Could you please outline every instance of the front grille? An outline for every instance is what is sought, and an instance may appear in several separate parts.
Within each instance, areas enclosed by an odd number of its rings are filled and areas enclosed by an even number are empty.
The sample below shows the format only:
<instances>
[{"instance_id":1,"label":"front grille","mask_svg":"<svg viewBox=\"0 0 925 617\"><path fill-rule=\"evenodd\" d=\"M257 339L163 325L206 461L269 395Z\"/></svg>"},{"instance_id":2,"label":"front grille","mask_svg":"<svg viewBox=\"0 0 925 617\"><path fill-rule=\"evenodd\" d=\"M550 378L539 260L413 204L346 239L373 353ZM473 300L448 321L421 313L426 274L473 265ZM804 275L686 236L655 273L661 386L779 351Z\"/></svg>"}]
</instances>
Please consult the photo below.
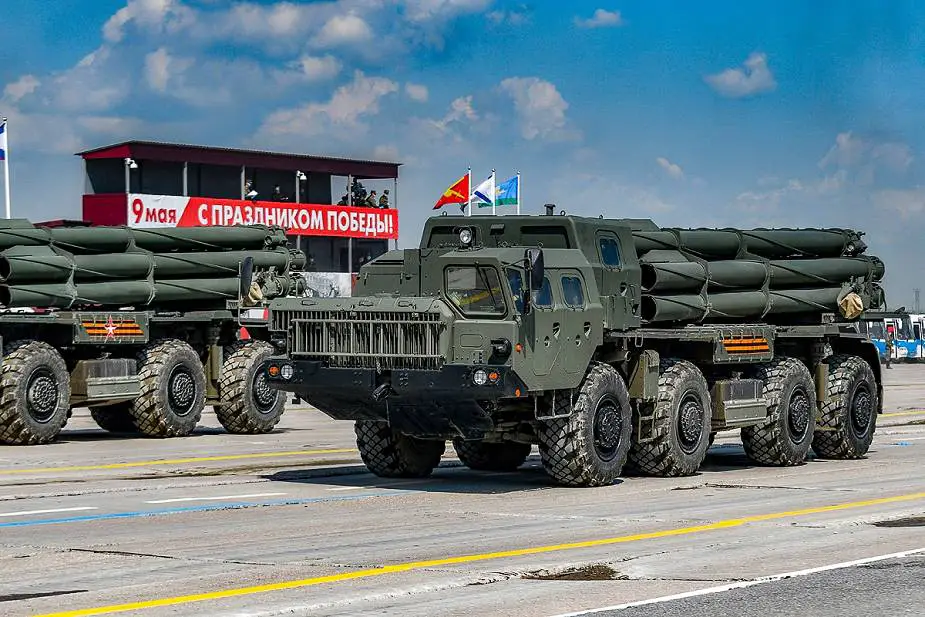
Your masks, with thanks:
<instances>
[{"instance_id":1,"label":"front grille","mask_svg":"<svg viewBox=\"0 0 925 617\"><path fill-rule=\"evenodd\" d=\"M291 313L288 320L289 330L289 350L292 355L323 361L330 367L383 369L434 370L439 368L443 360L440 351L440 337L445 328L438 313L373 312L369 311L300 311Z\"/></svg>"}]
</instances>

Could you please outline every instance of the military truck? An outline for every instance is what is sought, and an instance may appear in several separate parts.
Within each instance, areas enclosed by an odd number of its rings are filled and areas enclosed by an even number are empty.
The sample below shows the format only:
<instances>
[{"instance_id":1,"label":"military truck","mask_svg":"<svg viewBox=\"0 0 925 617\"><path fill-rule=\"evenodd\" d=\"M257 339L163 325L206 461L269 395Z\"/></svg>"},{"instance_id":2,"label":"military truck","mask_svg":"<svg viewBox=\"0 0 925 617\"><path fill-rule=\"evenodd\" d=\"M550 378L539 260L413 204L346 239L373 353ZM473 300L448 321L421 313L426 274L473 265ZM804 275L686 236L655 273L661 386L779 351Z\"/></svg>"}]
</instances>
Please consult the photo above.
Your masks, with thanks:
<instances>
[{"instance_id":1,"label":"military truck","mask_svg":"<svg viewBox=\"0 0 925 617\"><path fill-rule=\"evenodd\" d=\"M462 463L479 470L512 470L522 465L536 443L547 474L565 486L598 486L613 483L623 470L658 476L686 476L697 472L717 432L739 428L746 455L757 464L787 466L803 464L812 448L818 458L855 459L867 454L881 408L882 386L876 348L857 332L856 320L865 309L882 305L884 264L867 252L860 232L842 229L665 229L648 220L615 220L555 214L551 206L544 215L489 217L437 216L427 221L419 248L388 252L362 268L350 299L277 299L270 303L270 337L281 353L263 363L269 385L294 393L334 419L354 420L359 451L369 470L381 476L427 476L439 462L450 439Z\"/></svg>"},{"instance_id":2,"label":"military truck","mask_svg":"<svg viewBox=\"0 0 925 617\"><path fill-rule=\"evenodd\" d=\"M273 429L284 410L284 395L269 388L257 365L274 351L268 340L266 303L271 298L304 293L304 280L299 274L305 255L289 250L284 229L258 226L154 229L77 225L58 227L35 226L22 218L0 222L0 444L40 444L56 439L74 407L88 407L95 422L106 431L131 432L153 437L187 436L197 425L206 404L212 404L222 425L232 433L264 433ZM244 325L251 337L243 341L238 334Z\"/></svg>"}]
</instances>

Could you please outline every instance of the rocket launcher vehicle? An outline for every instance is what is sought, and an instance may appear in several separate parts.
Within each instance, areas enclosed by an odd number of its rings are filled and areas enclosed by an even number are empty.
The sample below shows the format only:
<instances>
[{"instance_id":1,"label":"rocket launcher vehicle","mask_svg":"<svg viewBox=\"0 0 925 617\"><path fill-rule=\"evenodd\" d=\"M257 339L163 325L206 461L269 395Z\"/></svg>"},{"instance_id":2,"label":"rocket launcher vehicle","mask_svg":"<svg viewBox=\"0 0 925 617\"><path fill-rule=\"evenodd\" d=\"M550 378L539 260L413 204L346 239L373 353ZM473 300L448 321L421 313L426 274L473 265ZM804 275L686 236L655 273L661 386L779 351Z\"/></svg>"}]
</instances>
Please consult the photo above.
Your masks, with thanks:
<instances>
[{"instance_id":1,"label":"rocket launcher vehicle","mask_svg":"<svg viewBox=\"0 0 925 617\"><path fill-rule=\"evenodd\" d=\"M884 300L880 284L885 272L884 263L876 257L867 255L861 232L843 229L659 229L633 231L635 248L640 262L642 295L640 309L642 319L648 323L676 321L708 322L731 321L775 315L809 313L840 313L842 317L853 318L862 310L878 307Z\"/></svg>"},{"instance_id":2,"label":"rocket launcher vehicle","mask_svg":"<svg viewBox=\"0 0 925 617\"><path fill-rule=\"evenodd\" d=\"M0 226L0 308L31 307L66 309L90 306L143 307L195 305L199 308L223 307L228 300L237 300L240 289L239 275L242 264L248 256L252 260L254 277L265 298L304 293L304 281L298 272L305 266L304 253L288 249L284 229L264 226L235 226L202 228L136 229L120 227L43 228L17 218Z\"/></svg>"}]
</instances>

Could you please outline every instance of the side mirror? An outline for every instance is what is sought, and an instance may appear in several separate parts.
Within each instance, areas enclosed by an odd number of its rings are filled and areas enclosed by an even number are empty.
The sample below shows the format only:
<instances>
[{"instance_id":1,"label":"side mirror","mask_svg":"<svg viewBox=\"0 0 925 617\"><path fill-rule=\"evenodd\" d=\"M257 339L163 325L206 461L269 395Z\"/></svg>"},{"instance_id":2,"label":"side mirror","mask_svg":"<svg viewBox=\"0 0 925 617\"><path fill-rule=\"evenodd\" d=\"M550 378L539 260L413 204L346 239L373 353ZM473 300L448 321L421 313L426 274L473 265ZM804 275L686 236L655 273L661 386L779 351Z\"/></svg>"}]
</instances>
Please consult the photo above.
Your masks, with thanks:
<instances>
[{"instance_id":1,"label":"side mirror","mask_svg":"<svg viewBox=\"0 0 925 617\"><path fill-rule=\"evenodd\" d=\"M538 248L530 248L525 251L526 268L528 272L529 286L531 291L537 290L542 288L545 275L544 257L542 249Z\"/></svg>"},{"instance_id":2,"label":"side mirror","mask_svg":"<svg viewBox=\"0 0 925 617\"><path fill-rule=\"evenodd\" d=\"M239 286L239 298L243 300L245 298L249 295L252 282L253 282L253 273L254 261L252 256L248 256L243 259L241 264Z\"/></svg>"}]
</instances>

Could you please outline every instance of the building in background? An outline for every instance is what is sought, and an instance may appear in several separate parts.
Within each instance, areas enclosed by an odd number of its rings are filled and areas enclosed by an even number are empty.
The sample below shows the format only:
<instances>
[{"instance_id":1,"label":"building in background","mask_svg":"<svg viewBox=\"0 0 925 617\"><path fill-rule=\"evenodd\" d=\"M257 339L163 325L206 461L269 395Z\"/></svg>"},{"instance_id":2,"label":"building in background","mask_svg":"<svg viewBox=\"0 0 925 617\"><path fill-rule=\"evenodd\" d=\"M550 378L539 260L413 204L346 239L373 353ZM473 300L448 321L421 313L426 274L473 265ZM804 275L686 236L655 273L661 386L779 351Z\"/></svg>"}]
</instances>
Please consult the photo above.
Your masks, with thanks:
<instances>
[{"instance_id":1,"label":"building in background","mask_svg":"<svg viewBox=\"0 0 925 617\"><path fill-rule=\"evenodd\" d=\"M141 141L128 141L78 153L85 165L85 189L82 202L83 219L94 224L152 228L161 227L249 224L279 225L286 229L292 247L304 251L315 274L308 277L317 294L349 294L351 277L365 262L387 252L390 240L398 243L398 163L357 160L328 157ZM381 196L388 189L388 208L378 204L354 204L356 192L346 190L358 181ZM347 194L347 205L335 205Z\"/></svg>"}]
</instances>

